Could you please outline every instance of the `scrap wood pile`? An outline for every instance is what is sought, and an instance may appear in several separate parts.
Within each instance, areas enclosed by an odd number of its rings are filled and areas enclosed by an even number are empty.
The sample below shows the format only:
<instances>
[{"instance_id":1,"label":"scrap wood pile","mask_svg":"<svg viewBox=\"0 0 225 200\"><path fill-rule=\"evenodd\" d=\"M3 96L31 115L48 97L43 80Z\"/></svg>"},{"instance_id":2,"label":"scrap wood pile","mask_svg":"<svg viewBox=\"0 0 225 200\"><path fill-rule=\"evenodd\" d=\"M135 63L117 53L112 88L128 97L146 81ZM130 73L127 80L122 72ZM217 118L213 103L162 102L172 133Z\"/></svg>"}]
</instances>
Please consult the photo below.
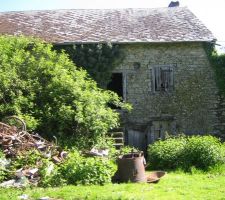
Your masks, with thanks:
<instances>
[{"instance_id":1,"label":"scrap wood pile","mask_svg":"<svg viewBox=\"0 0 225 200\"><path fill-rule=\"evenodd\" d=\"M52 154L49 156L51 156L54 162L59 162L61 161L64 154L63 150L60 153L59 147L43 138L40 135L36 134L31 134L26 131L19 131L15 126L11 126L4 123L0 122L0 145L6 157L13 157L24 152L24 151L28 151L34 149L36 149L43 153L47 155Z\"/></svg>"},{"instance_id":2,"label":"scrap wood pile","mask_svg":"<svg viewBox=\"0 0 225 200\"><path fill-rule=\"evenodd\" d=\"M53 143L48 141L37 134L30 134L25 130L21 130L15 126L11 126L5 123L0 122L0 146L2 151L5 155L7 161L0 160L0 164L9 162L7 160L12 160L18 156L24 154L29 151L33 150L37 150L41 154L47 158L47 157L57 164L61 162L67 156L67 152L60 150L58 146ZM30 183L35 182L38 172L38 163L37 166L32 168L27 168L27 166L16 171L15 174L16 179L4 182L0 186L14 186L19 187L24 185L20 181L17 185L17 179L26 177L30 182Z\"/></svg>"}]
</instances>

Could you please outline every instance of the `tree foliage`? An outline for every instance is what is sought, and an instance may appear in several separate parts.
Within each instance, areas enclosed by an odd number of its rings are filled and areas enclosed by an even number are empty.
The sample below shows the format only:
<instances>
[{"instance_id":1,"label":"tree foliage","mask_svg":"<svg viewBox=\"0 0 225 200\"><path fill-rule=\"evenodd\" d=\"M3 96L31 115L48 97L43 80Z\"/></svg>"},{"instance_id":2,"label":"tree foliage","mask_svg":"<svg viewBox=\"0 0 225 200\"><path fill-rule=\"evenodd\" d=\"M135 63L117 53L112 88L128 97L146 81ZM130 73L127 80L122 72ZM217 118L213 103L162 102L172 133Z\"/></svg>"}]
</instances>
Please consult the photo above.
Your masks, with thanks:
<instances>
[{"instance_id":1,"label":"tree foliage","mask_svg":"<svg viewBox=\"0 0 225 200\"><path fill-rule=\"evenodd\" d=\"M67 135L80 134L90 137L96 138L105 133L110 129L118 125L118 113L108 107L109 103L114 104L123 108L129 108L126 104L121 103L120 99L115 93L98 88L96 82L91 79L85 70L79 69L69 59L65 53L58 53L52 50L52 45L44 43L33 38L2 36L0 38L0 120L6 116L13 115L17 115L21 117L26 121L28 128L49 136L67 134Z\"/></svg>"},{"instance_id":2,"label":"tree foliage","mask_svg":"<svg viewBox=\"0 0 225 200\"><path fill-rule=\"evenodd\" d=\"M63 45L55 45L54 48L55 49L59 51L65 51L77 66L86 69L91 76L98 84L101 88L106 88L107 84L110 82L111 78L112 72L115 68L121 61L123 59L123 55L121 50L117 44L112 44L104 43L102 44L85 44Z\"/></svg>"}]
</instances>

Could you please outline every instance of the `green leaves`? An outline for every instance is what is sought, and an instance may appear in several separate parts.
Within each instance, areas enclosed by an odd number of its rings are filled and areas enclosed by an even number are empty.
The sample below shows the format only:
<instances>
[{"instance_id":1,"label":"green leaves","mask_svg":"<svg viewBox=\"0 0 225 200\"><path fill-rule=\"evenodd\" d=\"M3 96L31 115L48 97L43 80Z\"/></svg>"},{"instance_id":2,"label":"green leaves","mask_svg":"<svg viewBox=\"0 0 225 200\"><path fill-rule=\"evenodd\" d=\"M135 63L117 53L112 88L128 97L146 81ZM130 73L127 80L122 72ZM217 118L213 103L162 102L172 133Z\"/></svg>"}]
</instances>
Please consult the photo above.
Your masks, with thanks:
<instances>
[{"instance_id":1,"label":"green leaves","mask_svg":"<svg viewBox=\"0 0 225 200\"><path fill-rule=\"evenodd\" d=\"M52 46L33 38L2 36L0 38L0 119L10 115L17 115L25 119L29 130L37 131L42 134L44 134L51 138L54 135L71 135L82 134L89 138L95 138L105 134L111 128L118 126L118 114L108 107L109 102L116 105L120 104L122 108L129 108L129 106L120 102L119 97L114 93L107 91L98 88L96 82L91 79L85 70L79 69L70 61L65 53L58 53L52 50Z\"/></svg>"},{"instance_id":2,"label":"green leaves","mask_svg":"<svg viewBox=\"0 0 225 200\"><path fill-rule=\"evenodd\" d=\"M185 170L190 170L193 166L200 169L207 170L208 168L217 164L225 163L225 153L223 145L218 139L212 136L199 136L185 137L181 136L179 137L169 138L164 141L158 141L151 145L150 144L148 150L148 154L150 165L150 167L157 169L157 168L162 169L174 169L181 168Z\"/></svg>"},{"instance_id":3,"label":"green leaves","mask_svg":"<svg viewBox=\"0 0 225 200\"><path fill-rule=\"evenodd\" d=\"M74 185L83 184L87 185L94 184L101 184L110 183L112 177L116 171L116 165L110 160L106 158L96 157L85 157L81 156L79 152L75 150L74 150L72 151L71 151L68 158L65 162L60 165L59 172L62 179L66 180L67 184L76 184Z\"/></svg>"},{"instance_id":4,"label":"green leaves","mask_svg":"<svg viewBox=\"0 0 225 200\"><path fill-rule=\"evenodd\" d=\"M150 165L151 168L162 169L174 169L183 165L183 153L185 150L186 142L187 142L185 138L184 137L181 137L177 138L169 138L164 141L160 140L149 146L148 150L148 154Z\"/></svg>"},{"instance_id":5,"label":"green leaves","mask_svg":"<svg viewBox=\"0 0 225 200\"><path fill-rule=\"evenodd\" d=\"M187 167L194 166L201 169L206 169L217 164L224 163L225 161L225 153L221 143L218 138L211 136L205 136L203 137L199 136L195 136L197 137L192 137L188 138L188 142L186 147L185 156L188 160L186 164Z\"/></svg>"},{"instance_id":6,"label":"green leaves","mask_svg":"<svg viewBox=\"0 0 225 200\"><path fill-rule=\"evenodd\" d=\"M107 85L111 78L113 68L114 70L118 63L120 63L123 58L122 52L117 44L78 44L73 46L71 45L63 45L57 46L56 44L53 48L59 51L65 51L73 61L78 67L82 67L87 70L91 77L97 82L100 87L105 88L106 88Z\"/></svg>"},{"instance_id":7,"label":"green leaves","mask_svg":"<svg viewBox=\"0 0 225 200\"><path fill-rule=\"evenodd\" d=\"M220 55L216 52L215 45L214 43L206 43L204 46L205 50L210 62L214 69L215 73L215 78L217 85L219 89L220 94L224 96L225 94L225 78L224 80L225 74L225 54L220 54Z\"/></svg>"}]
</instances>

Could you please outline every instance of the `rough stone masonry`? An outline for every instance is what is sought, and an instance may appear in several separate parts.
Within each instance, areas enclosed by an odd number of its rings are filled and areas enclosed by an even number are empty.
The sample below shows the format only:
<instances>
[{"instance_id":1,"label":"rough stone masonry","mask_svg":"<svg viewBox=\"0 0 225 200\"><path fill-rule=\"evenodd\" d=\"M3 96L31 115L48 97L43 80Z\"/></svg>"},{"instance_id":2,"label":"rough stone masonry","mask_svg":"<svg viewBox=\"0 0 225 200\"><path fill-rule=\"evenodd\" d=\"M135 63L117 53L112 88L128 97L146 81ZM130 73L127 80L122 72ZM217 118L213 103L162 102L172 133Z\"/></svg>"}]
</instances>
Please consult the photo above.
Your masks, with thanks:
<instances>
[{"instance_id":1,"label":"rough stone masonry","mask_svg":"<svg viewBox=\"0 0 225 200\"><path fill-rule=\"evenodd\" d=\"M206 134L208 133L222 136L222 131L225 130L224 115L224 105L221 105L221 100L218 94L213 68L210 65L202 43L181 42L177 43L125 44L121 45L125 55L123 62L117 67L114 73L121 73L123 77L123 97L125 101L130 102L133 106L133 110L129 113L123 114L123 121L126 127L127 139L127 143L143 149L148 144L160 138L164 138L166 134L177 134L181 133L190 134ZM159 86L157 87L157 80Z\"/></svg>"}]
</instances>

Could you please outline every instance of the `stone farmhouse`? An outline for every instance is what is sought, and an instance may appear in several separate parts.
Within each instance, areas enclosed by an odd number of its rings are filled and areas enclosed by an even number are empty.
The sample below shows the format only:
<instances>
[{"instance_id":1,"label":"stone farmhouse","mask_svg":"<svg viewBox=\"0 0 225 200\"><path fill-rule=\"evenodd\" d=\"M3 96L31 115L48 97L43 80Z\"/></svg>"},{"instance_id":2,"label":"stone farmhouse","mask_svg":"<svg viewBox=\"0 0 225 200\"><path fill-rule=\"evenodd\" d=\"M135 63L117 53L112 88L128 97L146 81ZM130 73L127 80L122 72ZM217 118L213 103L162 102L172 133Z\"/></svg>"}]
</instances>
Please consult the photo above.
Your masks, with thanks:
<instances>
[{"instance_id":1,"label":"stone farmhouse","mask_svg":"<svg viewBox=\"0 0 225 200\"><path fill-rule=\"evenodd\" d=\"M208 133L219 135L225 130L225 111L223 101L219 95L212 67L210 65L204 48L207 44L214 43L215 39L211 32L204 26L188 8L184 7L164 7L166 8L136 9L96 9L30 11L12 12L6 12L0 13L0 34L19 35L25 35L37 37L54 44L66 45L94 43L115 43L119 44L125 55L124 60L117 67L113 73L110 88L116 92L122 97L124 101L130 102L133 106L133 110L129 113L122 113L123 125L125 132L125 138L127 143L140 148L144 150L148 144L160 138L164 138L168 134L176 134L180 133L191 134L203 134Z\"/></svg>"}]
</instances>

